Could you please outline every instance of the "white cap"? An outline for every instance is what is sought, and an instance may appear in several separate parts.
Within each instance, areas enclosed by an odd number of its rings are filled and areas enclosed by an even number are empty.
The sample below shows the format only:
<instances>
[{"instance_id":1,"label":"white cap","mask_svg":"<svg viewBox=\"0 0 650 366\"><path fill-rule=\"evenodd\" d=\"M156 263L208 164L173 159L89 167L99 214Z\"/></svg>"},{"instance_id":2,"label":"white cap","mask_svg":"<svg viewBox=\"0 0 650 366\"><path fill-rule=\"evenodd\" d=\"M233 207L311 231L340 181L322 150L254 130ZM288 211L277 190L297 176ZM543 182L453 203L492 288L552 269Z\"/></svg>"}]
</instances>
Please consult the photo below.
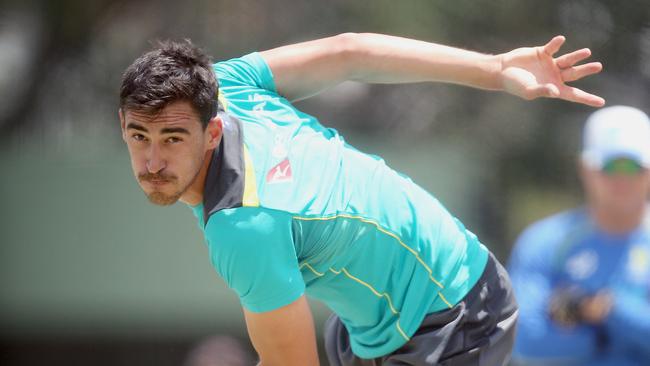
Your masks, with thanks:
<instances>
[{"instance_id":1,"label":"white cap","mask_svg":"<svg viewBox=\"0 0 650 366\"><path fill-rule=\"evenodd\" d=\"M615 159L624 158L633 160L645 167L650 168L650 119L645 113L636 108L624 106L612 106L595 111L587 120L583 134L583 142L582 161L593 169L600 169L607 163Z\"/></svg>"}]
</instances>

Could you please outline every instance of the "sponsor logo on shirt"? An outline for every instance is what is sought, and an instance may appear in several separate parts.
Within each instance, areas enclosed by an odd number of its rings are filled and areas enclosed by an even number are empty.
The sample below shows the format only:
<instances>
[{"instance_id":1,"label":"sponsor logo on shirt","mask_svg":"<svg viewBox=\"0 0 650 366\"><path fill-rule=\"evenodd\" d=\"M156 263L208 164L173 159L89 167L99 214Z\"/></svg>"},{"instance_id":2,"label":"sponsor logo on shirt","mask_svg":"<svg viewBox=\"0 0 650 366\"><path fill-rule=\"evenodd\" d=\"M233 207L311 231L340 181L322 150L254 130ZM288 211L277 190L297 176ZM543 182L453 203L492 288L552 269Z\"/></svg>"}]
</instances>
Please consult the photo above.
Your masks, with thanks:
<instances>
[{"instance_id":1,"label":"sponsor logo on shirt","mask_svg":"<svg viewBox=\"0 0 650 366\"><path fill-rule=\"evenodd\" d=\"M292 181L292 171L290 162L287 157L278 164L269 170L266 176L266 182L270 184L277 183L284 183Z\"/></svg>"}]
</instances>

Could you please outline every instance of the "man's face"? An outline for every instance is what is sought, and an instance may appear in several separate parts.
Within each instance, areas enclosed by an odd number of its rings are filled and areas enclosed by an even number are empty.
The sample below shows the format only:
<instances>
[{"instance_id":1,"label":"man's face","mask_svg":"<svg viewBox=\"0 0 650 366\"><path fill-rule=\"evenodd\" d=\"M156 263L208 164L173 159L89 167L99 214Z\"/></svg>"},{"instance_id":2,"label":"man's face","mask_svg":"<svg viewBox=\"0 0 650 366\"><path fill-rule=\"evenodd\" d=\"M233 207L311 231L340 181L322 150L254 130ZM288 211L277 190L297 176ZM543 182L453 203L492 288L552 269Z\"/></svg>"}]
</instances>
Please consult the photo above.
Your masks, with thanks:
<instances>
[{"instance_id":1,"label":"man's face","mask_svg":"<svg viewBox=\"0 0 650 366\"><path fill-rule=\"evenodd\" d=\"M646 203L647 197L650 190L650 174L649 170L644 168L630 169L621 168L615 169L596 170L588 167L583 164L582 169L582 177L586 192L590 200L595 204L608 209L614 212L623 214L639 208ZM619 161L620 165L624 167L631 164L637 164L632 162Z\"/></svg>"},{"instance_id":2,"label":"man's face","mask_svg":"<svg viewBox=\"0 0 650 366\"><path fill-rule=\"evenodd\" d=\"M217 121L211 120L208 128L203 129L198 114L188 102L180 101L169 104L157 115L150 115L128 110L120 112L123 139L127 144L134 174L141 187L152 203L160 205L170 205L181 199L195 181L203 165L207 151L215 148L220 137L221 129L215 127Z\"/></svg>"}]
</instances>

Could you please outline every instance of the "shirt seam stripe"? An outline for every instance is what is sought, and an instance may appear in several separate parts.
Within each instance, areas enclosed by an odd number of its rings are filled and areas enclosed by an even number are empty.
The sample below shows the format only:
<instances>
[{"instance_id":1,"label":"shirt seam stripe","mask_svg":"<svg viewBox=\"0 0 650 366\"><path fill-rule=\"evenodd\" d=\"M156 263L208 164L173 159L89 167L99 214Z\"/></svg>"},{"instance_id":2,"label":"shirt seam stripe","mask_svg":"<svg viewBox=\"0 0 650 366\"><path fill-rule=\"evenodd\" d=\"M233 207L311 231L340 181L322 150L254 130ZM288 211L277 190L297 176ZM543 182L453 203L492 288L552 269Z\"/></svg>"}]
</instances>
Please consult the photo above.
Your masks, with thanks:
<instances>
[{"instance_id":1,"label":"shirt seam stripe","mask_svg":"<svg viewBox=\"0 0 650 366\"><path fill-rule=\"evenodd\" d=\"M396 310L389 295L386 292L380 293L372 286L364 281L350 274L347 269L343 267L340 271L338 271L332 268L329 268L330 271L337 275L344 272L344 275L356 282L366 287L376 296L381 298L385 298L393 315L397 317L396 323L396 327L401 336L407 341L411 340L410 339L401 328L399 323L400 317L400 312Z\"/></svg>"},{"instance_id":2,"label":"shirt seam stripe","mask_svg":"<svg viewBox=\"0 0 650 366\"><path fill-rule=\"evenodd\" d=\"M323 217L307 217L293 216L294 219L305 221L321 221L332 220L338 218L343 218L356 219L362 222L372 224L381 232L394 238L401 246L409 251L427 271L429 275L429 279L437 285L441 290L445 287L433 277L433 272L429 266L421 259L416 251L408 246L395 234L381 227L377 222L360 216L356 216L345 214L336 214L338 215ZM442 300L450 307L452 307L446 300Z\"/></svg>"}]
</instances>

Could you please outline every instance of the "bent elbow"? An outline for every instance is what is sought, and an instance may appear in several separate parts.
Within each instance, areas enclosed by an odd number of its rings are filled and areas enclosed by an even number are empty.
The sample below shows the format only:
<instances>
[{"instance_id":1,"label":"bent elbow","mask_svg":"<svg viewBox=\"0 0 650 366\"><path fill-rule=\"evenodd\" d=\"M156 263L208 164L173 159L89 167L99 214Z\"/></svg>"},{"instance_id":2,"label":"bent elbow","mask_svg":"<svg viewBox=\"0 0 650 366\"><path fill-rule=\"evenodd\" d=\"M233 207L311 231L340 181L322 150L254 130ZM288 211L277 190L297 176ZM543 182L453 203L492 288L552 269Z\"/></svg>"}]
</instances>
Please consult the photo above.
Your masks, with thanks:
<instances>
[{"instance_id":1,"label":"bent elbow","mask_svg":"<svg viewBox=\"0 0 650 366\"><path fill-rule=\"evenodd\" d=\"M333 46L341 53L351 53L358 49L360 42L361 34L352 32L345 32L347 33L342 33L332 37L334 44Z\"/></svg>"},{"instance_id":2,"label":"bent elbow","mask_svg":"<svg viewBox=\"0 0 650 366\"><path fill-rule=\"evenodd\" d=\"M342 79L347 80L357 80L359 73L363 67L363 63L362 60L364 52L364 35L359 33L349 32L345 32L337 35L331 38L332 43L330 49L336 56L339 65L344 65L344 69L342 71Z\"/></svg>"},{"instance_id":3,"label":"bent elbow","mask_svg":"<svg viewBox=\"0 0 650 366\"><path fill-rule=\"evenodd\" d=\"M354 61L360 49L361 41L361 35L357 33L348 32L339 34L331 38L330 50L339 57L339 61L344 62L341 64L349 64Z\"/></svg>"}]
</instances>

